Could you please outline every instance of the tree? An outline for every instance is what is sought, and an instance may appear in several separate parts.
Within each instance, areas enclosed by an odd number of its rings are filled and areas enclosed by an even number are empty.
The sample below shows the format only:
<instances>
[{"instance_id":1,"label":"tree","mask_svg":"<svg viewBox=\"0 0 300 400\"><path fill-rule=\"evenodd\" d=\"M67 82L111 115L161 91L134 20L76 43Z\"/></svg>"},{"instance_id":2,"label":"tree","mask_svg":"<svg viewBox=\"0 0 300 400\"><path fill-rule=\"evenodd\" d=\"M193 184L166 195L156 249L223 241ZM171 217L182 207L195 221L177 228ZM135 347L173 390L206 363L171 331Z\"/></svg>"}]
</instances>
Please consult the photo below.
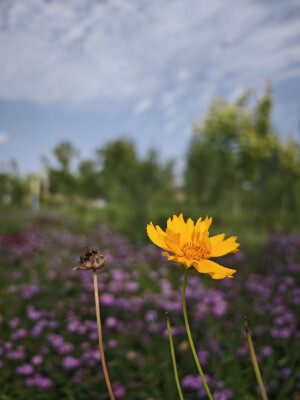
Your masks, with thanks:
<instances>
[{"instance_id":1,"label":"tree","mask_svg":"<svg viewBox=\"0 0 300 400\"><path fill-rule=\"evenodd\" d=\"M269 85L262 96L257 99L253 106L249 106L251 91L246 93L233 104L220 99L213 100L202 123L194 125L194 135L187 156L187 163L185 173L185 186L191 204L213 207L221 214L225 212L237 217L244 215L250 215L254 221L263 222L270 225L274 222L274 214L281 210L285 215L297 210L297 199L298 187L296 183L299 179L300 156L299 145L293 140L285 144L273 131L271 125L272 99Z\"/></svg>"},{"instance_id":2,"label":"tree","mask_svg":"<svg viewBox=\"0 0 300 400\"><path fill-rule=\"evenodd\" d=\"M145 230L141 230L141 226L143 226L155 215L156 217L166 204L169 208L172 204L173 190L173 163L170 162L165 164L160 163L156 151L151 150L144 159L140 159L137 154L134 144L130 141L125 139L121 139L106 144L103 148L97 150L98 162L100 173L103 197L106 199L110 207L114 207L114 213L112 219L118 212L124 223L124 233L135 233L137 240L145 236Z\"/></svg>"},{"instance_id":3,"label":"tree","mask_svg":"<svg viewBox=\"0 0 300 400\"><path fill-rule=\"evenodd\" d=\"M76 177L72 173L70 169L73 160L79 153L73 146L70 142L62 142L54 148L54 154L56 158L58 164L58 168L54 167L48 166L50 183L50 191L56 193L61 193L65 195L71 195L77 193L78 187Z\"/></svg>"}]
</instances>

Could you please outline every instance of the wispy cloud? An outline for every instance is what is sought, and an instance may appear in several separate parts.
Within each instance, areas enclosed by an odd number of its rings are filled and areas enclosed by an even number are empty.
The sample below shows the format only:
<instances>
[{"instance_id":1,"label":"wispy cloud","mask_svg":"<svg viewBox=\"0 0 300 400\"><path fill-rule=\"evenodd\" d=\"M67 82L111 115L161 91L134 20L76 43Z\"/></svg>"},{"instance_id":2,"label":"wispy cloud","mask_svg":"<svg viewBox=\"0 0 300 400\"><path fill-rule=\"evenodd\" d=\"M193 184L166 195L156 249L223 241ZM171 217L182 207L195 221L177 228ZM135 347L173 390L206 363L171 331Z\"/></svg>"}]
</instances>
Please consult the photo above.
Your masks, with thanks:
<instances>
[{"instance_id":1,"label":"wispy cloud","mask_svg":"<svg viewBox=\"0 0 300 400\"><path fill-rule=\"evenodd\" d=\"M8 138L8 134L5 132L0 132L0 145L1 145L7 142L9 137Z\"/></svg>"},{"instance_id":2,"label":"wispy cloud","mask_svg":"<svg viewBox=\"0 0 300 400\"><path fill-rule=\"evenodd\" d=\"M299 60L300 46L299 1L293 0L288 2L274 1L271 7L269 1L237 0L220 1L182 0L141 2L137 0L95 1L67 0L63 2L59 1L30 0L23 2L13 0L1 2L0 9L0 99L21 99L39 103L63 102L69 104L79 104L96 101L102 104L106 102L132 102L133 111L137 116L150 108L153 101L165 108L167 124L168 114L174 113L174 107L187 98L196 106L213 93L224 90L231 92L237 88L262 84L267 76L277 82L291 77L300 78ZM177 93L174 100L169 92Z\"/></svg>"},{"instance_id":3,"label":"wispy cloud","mask_svg":"<svg viewBox=\"0 0 300 400\"><path fill-rule=\"evenodd\" d=\"M143 99L138 102L134 108L134 114L137 115L143 114L145 112L151 108L152 104L152 100L149 98L145 99Z\"/></svg>"}]
</instances>

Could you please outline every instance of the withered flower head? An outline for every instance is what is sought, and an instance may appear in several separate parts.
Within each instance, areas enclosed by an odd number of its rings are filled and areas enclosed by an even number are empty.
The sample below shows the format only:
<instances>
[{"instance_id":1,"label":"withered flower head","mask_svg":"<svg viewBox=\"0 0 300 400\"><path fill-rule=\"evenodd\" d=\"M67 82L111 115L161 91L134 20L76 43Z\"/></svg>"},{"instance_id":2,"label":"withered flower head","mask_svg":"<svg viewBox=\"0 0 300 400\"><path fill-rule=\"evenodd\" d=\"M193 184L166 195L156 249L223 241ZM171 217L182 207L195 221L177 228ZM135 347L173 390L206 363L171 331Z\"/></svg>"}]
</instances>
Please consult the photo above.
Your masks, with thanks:
<instances>
[{"instance_id":1,"label":"withered flower head","mask_svg":"<svg viewBox=\"0 0 300 400\"><path fill-rule=\"evenodd\" d=\"M84 249L84 253L80 256L80 263L81 265L74 268L72 269L75 270L80 269L87 270L94 269L94 270L103 268L107 261L106 257L100 254L99 253L97 249L87 247Z\"/></svg>"}]
</instances>

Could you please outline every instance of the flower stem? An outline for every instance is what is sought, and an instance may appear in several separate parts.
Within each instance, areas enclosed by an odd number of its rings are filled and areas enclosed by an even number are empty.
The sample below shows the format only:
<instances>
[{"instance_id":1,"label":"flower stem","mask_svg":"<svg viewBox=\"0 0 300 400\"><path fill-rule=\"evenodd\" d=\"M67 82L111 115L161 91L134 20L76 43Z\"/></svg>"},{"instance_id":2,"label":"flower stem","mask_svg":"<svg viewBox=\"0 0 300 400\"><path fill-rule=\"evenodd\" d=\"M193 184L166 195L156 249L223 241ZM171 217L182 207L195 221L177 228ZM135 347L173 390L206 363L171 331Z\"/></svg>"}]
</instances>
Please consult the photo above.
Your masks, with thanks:
<instances>
[{"instance_id":1,"label":"flower stem","mask_svg":"<svg viewBox=\"0 0 300 400\"><path fill-rule=\"evenodd\" d=\"M248 329L248 324L247 317L244 317L244 322L246 334L250 352L251 357L254 370L256 377L261 393L262 399L264 400L268 400L263 381L261 375L256 357L254 348L249 328Z\"/></svg>"},{"instance_id":2,"label":"flower stem","mask_svg":"<svg viewBox=\"0 0 300 400\"><path fill-rule=\"evenodd\" d=\"M100 308L98 291L98 287L97 274L96 269L93 269L93 278L94 284L95 302L96 310L97 322L98 330L99 346L102 366L106 383L109 394L111 400L115 400L111 385L109 378L105 360L104 349L103 347L102 332L100 314Z\"/></svg>"},{"instance_id":3,"label":"flower stem","mask_svg":"<svg viewBox=\"0 0 300 400\"><path fill-rule=\"evenodd\" d=\"M173 366L175 379L178 391L179 396L181 400L184 400L181 389L177 370L175 354L174 349L172 335L171 329L169 316L167 312L165 313L166 317L166 321L168 329L170 346L171 353Z\"/></svg>"},{"instance_id":4,"label":"flower stem","mask_svg":"<svg viewBox=\"0 0 300 400\"><path fill-rule=\"evenodd\" d=\"M183 305L183 311L186 329L190 345L194 358L196 364L198 369L198 371L202 379L205 388L209 399L213 400L213 398L210 391L205 379L200 363L198 359L197 355L193 341L191 334L188 320L187 315L186 306L185 293L187 281L188 273L187 269L184 276L183 289L182 301Z\"/></svg>"}]
</instances>

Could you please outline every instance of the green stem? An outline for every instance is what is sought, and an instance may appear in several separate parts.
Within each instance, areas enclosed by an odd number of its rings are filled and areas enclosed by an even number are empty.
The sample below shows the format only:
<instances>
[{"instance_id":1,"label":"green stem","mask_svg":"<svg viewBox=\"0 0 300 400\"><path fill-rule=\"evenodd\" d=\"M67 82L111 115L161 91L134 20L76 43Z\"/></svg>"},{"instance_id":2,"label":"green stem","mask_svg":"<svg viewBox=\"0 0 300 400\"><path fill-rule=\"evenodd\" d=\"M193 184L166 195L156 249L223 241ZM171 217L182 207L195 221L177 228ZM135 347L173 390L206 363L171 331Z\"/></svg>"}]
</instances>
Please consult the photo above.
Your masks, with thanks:
<instances>
[{"instance_id":1,"label":"green stem","mask_svg":"<svg viewBox=\"0 0 300 400\"><path fill-rule=\"evenodd\" d=\"M259 368L252 340L249 328L248 329L248 324L247 317L244 317L244 321L246 334L250 352L251 357L254 370L256 377L261 393L262 399L264 400L268 400L264 385Z\"/></svg>"},{"instance_id":2,"label":"green stem","mask_svg":"<svg viewBox=\"0 0 300 400\"><path fill-rule=\"evenodd\" d=\"M184 319L188 337L190 345L194 358L196 364L198 369L198 371L202 379L205 388L209 399L213 400L213 398L210 391L205 379L200 363L198 359L197 355L193 341L191 334L188 320L187 315L186 306L185 293L187 281L188 273L187 269L184 276L183 289L183 294L182 298L183 308Z\"/></svg>"},{"instance_id":3,"label":"green stem","mask_svg":"<svg viewBox=\"0 0 300 400\"><path fill-rule=\"evenodd\" d=\"M177 370L175 354L174 349L172 335L171 329L169 316L167 312L166 313L166 320L168 329L170 346L171 353L173 366L175 379L179 396L181 400L184 400L181 389Z\"/></svg>"}]
</instances>

